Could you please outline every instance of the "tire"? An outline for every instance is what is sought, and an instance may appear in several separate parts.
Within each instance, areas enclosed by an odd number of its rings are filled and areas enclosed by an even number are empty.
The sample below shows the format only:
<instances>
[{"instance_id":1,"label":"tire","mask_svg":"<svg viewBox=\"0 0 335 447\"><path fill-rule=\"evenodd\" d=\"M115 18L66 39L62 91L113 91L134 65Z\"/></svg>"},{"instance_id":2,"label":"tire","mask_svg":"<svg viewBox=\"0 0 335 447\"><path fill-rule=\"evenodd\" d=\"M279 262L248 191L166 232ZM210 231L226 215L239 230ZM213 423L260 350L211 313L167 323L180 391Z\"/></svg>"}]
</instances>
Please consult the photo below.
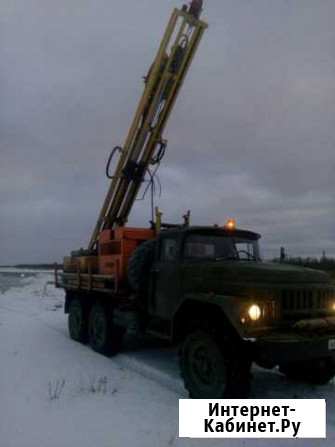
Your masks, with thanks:
<instances>
[{"instance_id":1,"label":"tire","mask_svg":"<svg viewBox=\"0 0 335 447\"><path fill-rule=\"evenodd\" d=\"M81 299L77 298L73 298L70 303L69 309L68 322L68 328L71 339L77 341L81 343L87 343L88 312L85 305Z\"/></svg>"},{"instance_id":2,"label":"tire","mask_svg":"<svg viewBox=\"0 0 335 447\"><path fill-rule=\"evenodd\" d=\"M121 346L124 333L123 329L113 324L112 313L108 308L100 304L94 304L91 309L89 316L88 329L89 344L94 351L107 356L111 356L117 354L119 351Z\"/></svg>"},{"instance_id":3,"label":"tire","mask_svg":"<svg viewBox=\"0 0 335 447\"><path fill-rule=\"evenodd\" d=\"M250 389L251 377L250 371L251 367L251 362L242 356L242 352L239 353L235 344L226 337L219 337L212 333L206 330L195 330L186 337L180 348L179 354L180 368L182 378L191 398L215 399L226 398L243 398L247 396Z\"/></svg>"},{"instance_id":4,"label":"tire","mask_svg":"<svg viewBox=\"0 0 335 447\"><path fill-rule=\"evenodd\" d=\"M288 379L310 384L319 385L323 385L329 382L335 375L335 360L328 358L324 358L316 360L284 364L280 365L280 370Z\"/></svg>"},{"instance_id":5,"label":"tire","mask_svg":"<svg viewBox=\"0 0 335 447\"><path fill-rule=\"evenodd\" d=\"M135 250L131 255L128 264L127 275L130 286L133 291L139 293L145 293L148 291L148 287L151 267L154 260L154 255L156 243L155 239L149 240L143 243L138 247Z\"/></svg>"}]
</instances>

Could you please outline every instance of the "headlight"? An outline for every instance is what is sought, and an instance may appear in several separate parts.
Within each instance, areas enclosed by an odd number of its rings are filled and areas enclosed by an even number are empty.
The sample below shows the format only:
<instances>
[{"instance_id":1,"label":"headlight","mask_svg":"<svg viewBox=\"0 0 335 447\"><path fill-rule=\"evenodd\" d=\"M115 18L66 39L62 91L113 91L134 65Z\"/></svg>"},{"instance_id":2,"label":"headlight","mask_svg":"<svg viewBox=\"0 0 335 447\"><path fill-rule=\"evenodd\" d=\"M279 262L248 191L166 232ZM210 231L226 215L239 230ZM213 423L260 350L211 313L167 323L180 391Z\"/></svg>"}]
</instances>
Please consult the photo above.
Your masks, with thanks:
<instances>
[{"instance_id":1,"label":"headlight","mask_svg":"<svg viewBox=\"0 0 335 447\"><path fill-rule=\"evenodd\" d=\"M252 321L258 321L261 317L261 307L256 304L254 304L250 306L247 312L249 316Z\"/></svg>"},{"instance_id":2,"label":"headlight","mask_svg":"<svg viewBox=\"0 0 335 447\"><path fill-rule=\"evenodd\" d=\"M264 325L262 324L272 325L275 323L276 319L275 304L275 300L271 299L267 299L269 300L259 301L257 305L254 301L248 304L246 302L244 309L241 314L240 320L240 324L247 325L251 327L260 327L259 324Z\"/></svg>"},{"instance_id":3,"label":"headlight","mask_svg":"<svg viewBox=\"0 0 335 447\"><path fill-rule=\"evenodd\" d=\"M330 304L330 309L334 311L335 311L335 301L332 301Z\"/></svg>"}]
</instances>

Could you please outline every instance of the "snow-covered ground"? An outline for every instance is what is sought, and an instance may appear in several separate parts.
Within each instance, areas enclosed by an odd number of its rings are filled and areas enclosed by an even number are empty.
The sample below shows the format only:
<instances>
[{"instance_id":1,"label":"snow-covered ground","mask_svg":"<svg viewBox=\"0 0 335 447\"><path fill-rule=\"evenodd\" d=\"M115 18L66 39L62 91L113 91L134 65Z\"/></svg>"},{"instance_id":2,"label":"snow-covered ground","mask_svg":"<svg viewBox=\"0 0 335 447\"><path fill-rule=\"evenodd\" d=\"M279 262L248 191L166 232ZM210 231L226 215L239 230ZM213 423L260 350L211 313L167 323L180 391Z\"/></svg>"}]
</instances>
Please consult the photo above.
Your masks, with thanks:
<instances>
[{"instance_id":1,"label":"snow-covered ground","mask_svg":"<svg viewBox=\"0 0 335 447\"><path fill-rule=\"evenodd\" d=\"M0 294L0 447L79 447L158 446L265 446L269 445L335 446L335 382L318 388L289 382L276 371L266 371L255 367L252 397L277 399L288 398L327 398L327 440L201 440L179 439L178 434L178 399L187 397L180 380L175 350L155 340L136 340L128 337L123 353L114 358L108 359L69 339L67 332L67 319L62 310L64 296L63 292L52 287L52 273L40 273L26 277L26 272L17 272L17 287L10 288Z\"/></svg>"}]
</instances>

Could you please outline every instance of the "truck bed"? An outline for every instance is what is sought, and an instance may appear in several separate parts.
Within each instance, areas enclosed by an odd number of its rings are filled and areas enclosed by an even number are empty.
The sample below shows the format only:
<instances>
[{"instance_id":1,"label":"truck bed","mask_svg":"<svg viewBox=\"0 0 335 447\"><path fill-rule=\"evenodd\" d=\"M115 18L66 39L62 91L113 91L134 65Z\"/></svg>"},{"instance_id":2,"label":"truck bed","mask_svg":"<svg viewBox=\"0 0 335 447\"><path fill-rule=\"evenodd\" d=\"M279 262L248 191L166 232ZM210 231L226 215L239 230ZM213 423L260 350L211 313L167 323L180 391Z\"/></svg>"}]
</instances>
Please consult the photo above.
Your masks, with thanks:
<instances>
[{"instance_id":1,"label":"truck bed","mask_svg":"<svg viewBox=\"0 0 335 447\"><path fill-rule=\"evenodd\" d=\"M116 276L112 275L88 274L84 273L69 273L59 272L55 271L55 286L58 288L62 288L66 290L74 291L78 290L90 292L108 293L113 294L118 293L119 289L118 279Z\"/></svg>"}]
</instances>

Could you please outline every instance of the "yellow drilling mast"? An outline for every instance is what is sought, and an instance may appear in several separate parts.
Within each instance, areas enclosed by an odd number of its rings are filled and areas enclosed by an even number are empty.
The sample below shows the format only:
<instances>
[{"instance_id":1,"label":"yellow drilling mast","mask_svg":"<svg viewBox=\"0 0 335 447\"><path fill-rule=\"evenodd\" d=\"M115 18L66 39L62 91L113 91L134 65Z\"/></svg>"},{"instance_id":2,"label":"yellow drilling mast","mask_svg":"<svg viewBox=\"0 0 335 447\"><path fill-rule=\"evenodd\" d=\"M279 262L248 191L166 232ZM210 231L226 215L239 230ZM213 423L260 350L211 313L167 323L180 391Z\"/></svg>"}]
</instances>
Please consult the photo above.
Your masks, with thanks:
<instances>
[{"instance_id":1,"label":"yellow drilling mast","mask_svg":"<svg viewBox=\"0 0 335 447\"><path fill-rule=\"evenodd\" d=\"M145 88L123 147L117 147L113 149L108 165L116 152L120 152L120 158L114 174L111 178L111 183L89 243L89 251L97 248L101 231L124 226L145 176L149 166L159 163L163 156L167 142L161 137L179 92L203 34L208 25L203 21L199 19L202 8L202 0L193 0L189 6L185 5L180 9L175 9L171 17L154 61L145 80Z\"/></svg>"}]
</instances>

